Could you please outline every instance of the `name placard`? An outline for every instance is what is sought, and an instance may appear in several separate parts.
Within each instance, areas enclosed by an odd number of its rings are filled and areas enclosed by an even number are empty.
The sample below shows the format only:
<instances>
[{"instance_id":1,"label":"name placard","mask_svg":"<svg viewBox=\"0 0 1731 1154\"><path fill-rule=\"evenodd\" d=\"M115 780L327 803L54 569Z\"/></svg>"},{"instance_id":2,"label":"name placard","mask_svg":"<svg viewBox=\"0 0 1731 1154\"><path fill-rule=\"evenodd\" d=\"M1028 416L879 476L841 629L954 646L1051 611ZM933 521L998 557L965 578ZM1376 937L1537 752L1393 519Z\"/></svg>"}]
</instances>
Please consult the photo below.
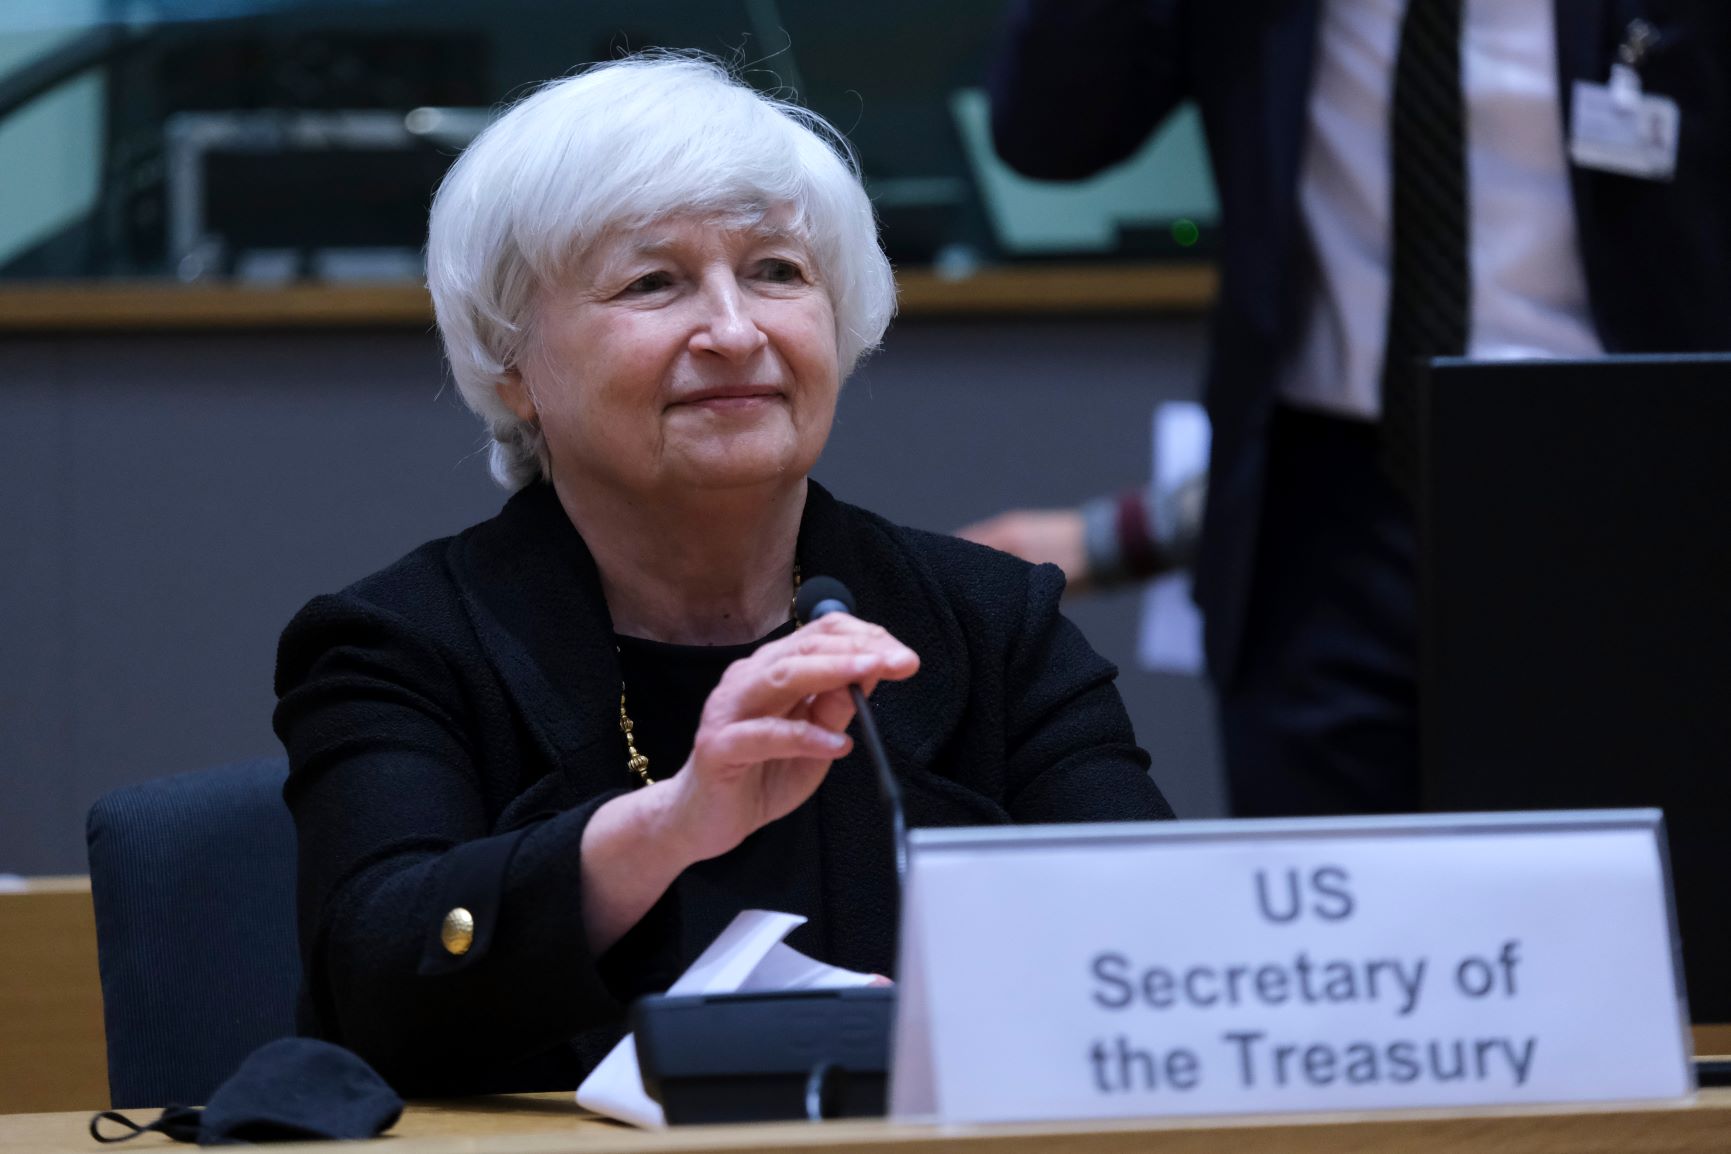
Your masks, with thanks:
<instances>
[{"instance_id":1,"label":"name placard","mask_svg":"<svg viewBox=\"0 0 1731 1154\"><path fill-rule=\"evenodd\" d=\"M927 830L913 834L903 922L900 993L891 1096L892 1115L955 1122L1686 1098L1695 1086L1659 812L1594 812Z\"/></svg>"}]
</instances>

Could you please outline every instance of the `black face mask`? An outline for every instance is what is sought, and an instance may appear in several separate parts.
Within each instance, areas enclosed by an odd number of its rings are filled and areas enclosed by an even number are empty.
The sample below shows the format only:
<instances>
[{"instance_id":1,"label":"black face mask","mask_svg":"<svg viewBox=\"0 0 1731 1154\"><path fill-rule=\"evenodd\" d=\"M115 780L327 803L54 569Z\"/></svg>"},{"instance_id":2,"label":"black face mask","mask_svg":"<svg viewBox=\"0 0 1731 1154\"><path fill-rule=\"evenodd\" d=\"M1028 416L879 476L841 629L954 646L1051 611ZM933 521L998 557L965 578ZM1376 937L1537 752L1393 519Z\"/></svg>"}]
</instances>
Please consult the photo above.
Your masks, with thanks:
<instances>
[{"instance_id":1,"label":"black face mask","mask_svg":"<svg viewBox=\"0 0 1731 1154\"><path fill-rule=\"evenodd\" d=\"M122 1142L146 1132L159 1132L177 1141L211 1145L234 1145L281 1141L372 1139L394 1125L403 1110L403 1101L375 1071L356 1055L331 1043L305 1038L285 1038L269 1043L248 1056L234 1074L215 1091L206 1107L168 1106L156 1121L142 1127L112 1110L99 1113L92 1118L89 1131L98 1142ZM130 1133L104 1136L99 1128L105 1120L130 1128Z\"/></svg>"}]
</instances>

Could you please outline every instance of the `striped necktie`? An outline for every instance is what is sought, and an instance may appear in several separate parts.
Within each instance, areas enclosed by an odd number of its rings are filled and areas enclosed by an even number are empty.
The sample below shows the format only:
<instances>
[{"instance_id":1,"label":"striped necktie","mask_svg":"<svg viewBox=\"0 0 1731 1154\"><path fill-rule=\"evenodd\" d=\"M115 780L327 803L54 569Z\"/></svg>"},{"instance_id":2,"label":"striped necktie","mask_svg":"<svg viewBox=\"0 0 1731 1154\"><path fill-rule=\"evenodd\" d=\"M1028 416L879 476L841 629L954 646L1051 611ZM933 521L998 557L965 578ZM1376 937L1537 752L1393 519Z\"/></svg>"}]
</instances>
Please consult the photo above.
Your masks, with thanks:
<instances>
[{"instance_id":1,"label":"striped necktie","mask_svg":"<svg viewBox=\"0 0 1731 1154\"><path fill-rule=\"evenodd\" d=\"M1460 58L1462 0L1408 0L1400 31L1390 116L1391 197L1390 295L1382 381L1384 459L1392 479L1410 498L1416 488L1419 446L1415 367L1424 358L1465 354L1470 321L1470 291L1464 119Z\"/></svg>"}]
</instances>

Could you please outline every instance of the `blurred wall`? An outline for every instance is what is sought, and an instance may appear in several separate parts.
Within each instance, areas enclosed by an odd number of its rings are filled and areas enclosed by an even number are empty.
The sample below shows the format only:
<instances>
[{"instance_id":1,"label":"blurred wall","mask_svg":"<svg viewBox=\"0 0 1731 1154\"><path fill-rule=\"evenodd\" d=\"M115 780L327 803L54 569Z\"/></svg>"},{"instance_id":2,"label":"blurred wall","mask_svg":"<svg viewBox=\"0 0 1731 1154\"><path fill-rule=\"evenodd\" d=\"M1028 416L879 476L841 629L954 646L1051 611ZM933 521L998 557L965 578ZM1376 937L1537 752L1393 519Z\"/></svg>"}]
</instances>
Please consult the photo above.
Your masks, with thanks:
<instances>
[{"instance_id":1,"label":"blurred wall","mask_svg":"<svg viewBox=\"0 0 1731 1154\"><path fill-rule=\"evenodd\" d=\"M433 337L399 332L0 338L0 422L9 442L0 464L0 873L84 872L83 815L97 795L124 783L278 750L269 725L274 644L279 628L310 595L344 586L422 542L491 515L504 496L486 477L480 430L444 379ZM1147 477L1150 410L1157 401L1194 395L1202 354L1201 322L1184 320L904 322L845 389L834 434L816 476L840 495L905 523L944 531L1012 504L1064 504ZM1071 612L1097 646L1125 670L1121 685L1157 778L1183 817L1214 816L1224 811L1209 696L1199 680L1134 670L1135 595L1127 593L1073 602Z\"/></svg>"}]
</instances>

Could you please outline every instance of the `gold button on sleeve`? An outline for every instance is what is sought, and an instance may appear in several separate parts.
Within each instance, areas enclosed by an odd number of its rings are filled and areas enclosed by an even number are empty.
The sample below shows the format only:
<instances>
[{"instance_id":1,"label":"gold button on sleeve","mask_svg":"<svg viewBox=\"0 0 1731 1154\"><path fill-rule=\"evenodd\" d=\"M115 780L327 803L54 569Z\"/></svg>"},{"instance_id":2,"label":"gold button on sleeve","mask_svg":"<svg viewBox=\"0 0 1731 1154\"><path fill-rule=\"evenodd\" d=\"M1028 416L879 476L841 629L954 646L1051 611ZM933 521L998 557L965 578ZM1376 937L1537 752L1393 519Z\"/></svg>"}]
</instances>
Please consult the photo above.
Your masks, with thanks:
<instances>
[{"instance_id":1,"label":"gold button on sleeve","mask_svg":"<svg viewBox=\"0 0 1731 1154\"><path fill-rule=\"evenodd\" d=\"M456 907L449 911L444 917L441 928L441 942L448 953L458 956L464 955L471 947L474 935L474 918L466 908Z\"/></svg>"}]
</instances>

